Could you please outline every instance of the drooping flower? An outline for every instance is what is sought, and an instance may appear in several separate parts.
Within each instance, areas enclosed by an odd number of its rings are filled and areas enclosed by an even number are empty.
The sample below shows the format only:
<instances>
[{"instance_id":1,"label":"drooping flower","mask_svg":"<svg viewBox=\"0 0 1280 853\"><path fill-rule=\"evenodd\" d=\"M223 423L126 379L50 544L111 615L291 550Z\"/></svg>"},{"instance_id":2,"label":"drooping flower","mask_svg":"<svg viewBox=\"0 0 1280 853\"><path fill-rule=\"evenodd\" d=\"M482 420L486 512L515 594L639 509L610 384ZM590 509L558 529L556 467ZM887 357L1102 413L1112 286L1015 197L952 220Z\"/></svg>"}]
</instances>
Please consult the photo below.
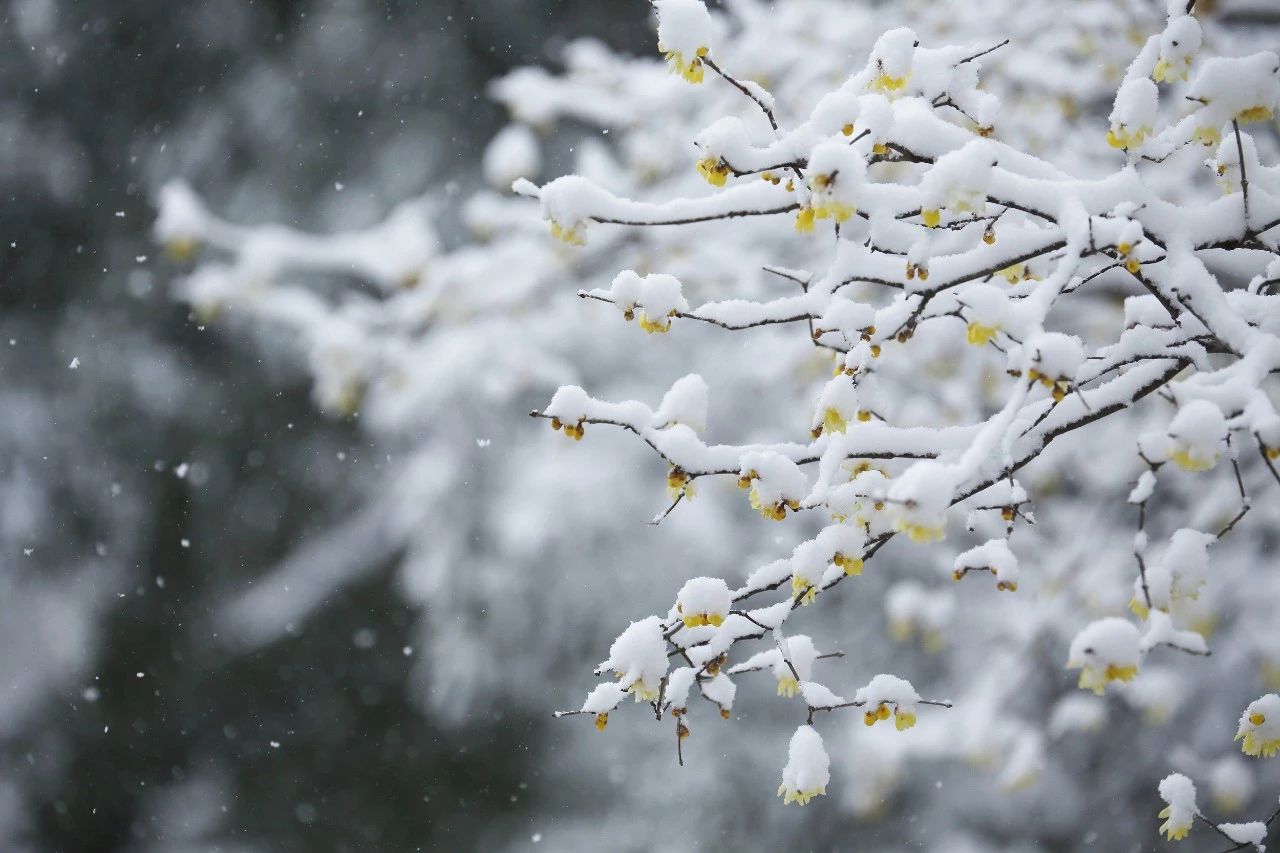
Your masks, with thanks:
<instances>
[{"instance_id":1,"label":"drooping flower","mask_svg":"<svg viewBox=\"0 0 1280 853\"><path fill-rule=\"evenodd\" d=\"M1266 694L1249 705L1242 714L1235 739L1242 741L1242 750L1246 755L1269 758L1280 754L1280 694Z\"/></svg>"},{"instance_id":2,"label":"drooping flower","mask_svg":"<svg viewBox=\"0 0 1280 853\"><path fill-rule=\"evenodd\" d=\"M1123 619L1112 617L1092 622L1078 633L1071 644L1067 669L1081 669L1078 686L1100 695L1104 694L1108 684L1113 681L1129 682L1137 675L1139 660L1139 632L1137 627Z\"/></svg>"},{"instance_id":3,"label":"drooping flower","mask_svg":"<svg viewBox=\"0 0 1280 853\"><path fill-rule=\"evenodd\" d=\"M656 0L654 6L658 16L658 49L667 61L672 72L692 84L702 83L704 77L704 60L709 54L713 31L713 22L702 0Z\"/></svg>"},{"instance_id":4,"label":"drooping flower","mask_svg":"<svg viewBox=\"0 0 1280 853\"><path fill-rule=\"evenodd\" d=\"M1182 406L1170 425L1168 433L1172 441L1169 457L1175 464L1187 471L1196 472L1207 471L1216 465L1220 456L1220 447L1227 434L1227 428L1224 416L1217 406L1205 400L1194 400Z\"/></svg>"},{"instance_id":5,"label":"drooping flower","mask_svg":"<svg viewBox=\"0 0 1280 853\"><path fill-rule=\"evenodd\" d=\"M1165 820L1159 828L1159 832L1165 834L1169 841L1185 839L1192 827L1197 811L1195 785L1185 775L1174 773L1162 780L1158 788L1161 798L1168 804L1156 816Z\"/></svg>"},{"instance_id":6,"label":"drooping flower","mask_svg":"<svg viewBox=\"0 0 1280 853\"><path fill-rule=\"evenodd\" d=\"M802 806L807 804L813 797L826 794L826 787L830 779L829 760L820 736L812 726L805 725L798 728L790 741L787 764L782 773L782 780L777 793L784 798L784 804L797 803Z\"/></svg>"},{"instance_id":7,"label":"drooping flower","mask_svg":"<svg viewBox=\"0 0 1280 853\"><path fill-rule=\"evenodd\" d=\"M684 584L677 595L676 609L686 627L713 626L718 628L722 625L732 606L731 592L723 579L697 576Z\"/></svg>"}]
</instances>

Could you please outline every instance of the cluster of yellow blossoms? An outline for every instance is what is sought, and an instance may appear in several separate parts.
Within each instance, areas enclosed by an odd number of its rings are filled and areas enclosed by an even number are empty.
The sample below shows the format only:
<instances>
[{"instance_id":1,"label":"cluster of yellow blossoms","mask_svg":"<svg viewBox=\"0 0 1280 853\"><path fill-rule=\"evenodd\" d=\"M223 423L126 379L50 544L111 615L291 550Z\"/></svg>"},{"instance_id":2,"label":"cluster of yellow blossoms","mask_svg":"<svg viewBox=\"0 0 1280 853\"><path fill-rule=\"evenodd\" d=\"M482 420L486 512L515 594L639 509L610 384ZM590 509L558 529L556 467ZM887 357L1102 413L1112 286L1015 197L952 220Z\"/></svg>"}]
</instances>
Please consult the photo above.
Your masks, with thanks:
<instances>
[{"instance_id":1,"label":"cluster of yellow blossoms","mask_svg":"<svg viewBox=\"0 0 1280 853\"><path fill-rule=\"evenodd\" d=\"M708 626L719 627L723 625L725 618L724 614L718 613L691 613L687 614L683 613L681 606L677 604L677 612L681 613L682 621L685 627L695 627Z\"/></svg>"},{"instance_id":2,"label":"cluster of yellow blossoms","mask_svg":"<svg viewBox=\"0 0 1280 853\"><path fill-rule=\"evenodd\" d=\"M1151 127L1143 126L1133 129L1124 124L1116 124L1108 130L1106 138L1109 145L1114 148L1126 150L1140 147L1144 142L1146 138L1152 131Z\"/></svg>"},{"instance_id":3,"label":"cluster of yellow blossoms","mask_svg":"<svg viewBox=\"0 0 1280 853\"><path fill-rule=\"evenodd\" d=\"M552 417L550 422L553 430L557 430L563 429L566 436L580 442L584 436L584 419L580 419L576 424L570 424L564 423L557 417Z\"/></svg>"},{"instance_id":4,"label":"cluster of yellow blossoms","mask_svg":"<svg viewBox=\"0 0 1280 853\"><path fill-rule=\"evenodd\" d=\"M897 77L892 76L882 70L879 75L872 80L868 87L870 91L890 96L900 93L906 86L910 79L910 73Z\"/></svg>"},{"instance_id":5,"label":"cluster of yellow blossoms","mask_svg":"<svg viewBox=\"0 0 1280 853\"><path fill-rule=\"evenodd\" d=\"M586 245L585 229L581 226L571 227L567 227L558 222L553 219L550 223L550 228L552 237L569 245L581 247Z\"/></svg>"},{"instance_id":6,"label":"cluster of yellow blossoms","mask_svg":"<svg viewBox=\"0 0 1280 853\"><path fill-rule=\"evenodd\" d=\"M648 314L642 307L637 314L636 306L630 305L624 308L623 317L625 321L630 322L638 319L638 326L648 334L664 334L670 331L673 319L678 316L678 311L672 309L666 315L655 317Z\"/></svg>"},{"instance_id":7,"label":"cluster of yellow blossoms","mask_svg":"<svg viewBox=\"0 0 1280 853\"><path fill-rule=\"evenodd\" d=\"M1055 402L1061 402L1072 387L1070 379L1063 377L1056 378L1045 375L1034 369L1030 369L1027 374L1029 379L1034 382L1038 382L1045 387L1051 390L1052 396Z\"/></svg>"},{"instance_id":8,"label":"cluster of yellow blossoms","mask_svg":"<svg viewBox=\"0 0 1280 853\"><path fill-rule=\"evenodd\" d=\"M834 219L838 223L844 223L856 214L856 207L851 204L839 201L823 194L811 201L810 205L801 207L797 214L795 225L797 231L803 233L812 233L816 220ZM821 192L831 187L835 179L832 175L819 174L811 177L810 182L814 189Z\"/></svg>"},{"instance_id":9,"label":"cluster of yellow blossoms","mask_svg":"<svg viewBox=\"0 0 1280 853\"><path fill-rule=\"evenodd\" d=\"M996 338L997 333L1001 330L999 326L993 326L985 325L975 322L970 322L967 327L967 340L969 344L977 346L984 346Z\"/></svg>"},{"instance_id":10,"label":"cluster of yellow blossoms","mask_svg":"<svg viewBox=\"0 0 1280 853\"><path fill-rule=\"evenodd\" d=\"M1174 815L1172 806L1167 806L1158 813L1157 817L1164 820L1158 830L1159 833L1164 834L1169 841L1183 840L1188 836L1193 824L1191 818Z\"/></svg>"},{"instance_id":11,"label":"cluster of yellow blossoms","mask_svg":"<svg viewBox=\"0 0 1280 853\"><path fill-rule=\"evenodd\" d=\"M660 43L659 49L670 66L671 72L678 75L691 84L700 84L704 78L704 64L702 60L709 54L709 48L705 46L697 48L694 56L686 58L681 52L673 51L666 51Z\"/></svg>"},{"instance_id":12,"label":"cluster of yellow blossoms","mask_svg":"<svg viewBox=\"0 0 1280 853\"><path fill-rule=\"evenodd\" d=\"M864 713L864 723L868 726L874 726L878 721L888 720L892 714L894 718L896 730L902 731L916 725L916 716L914 712L898 707L892 711L887 703L880 703L877 707L870 709Z\"/></svg>"},{"instance_id":13,"label":"cluster of yellow blossoms","mask_svg":"<svg viewBox=\"0 0 1280 853\"><path fill-rule=\"evenodd\" d=\"M1119 666L1110 663L1103 671L1086 664L1082 667L1078 682L1078 687L1091 690L1097 695L1103 695L1106 690L1106 685L1112 681L1129 682L1136 676L1138 670L1137 666Z\"/></svg>"},{"instance_id":14,"label":"cluster of yellow blossoms","mask_svg":"<svg viewBox=\"0 0 1280 853\"><path fill-rule=\"evenodd\" d=\"M798 575L793 575L791 585L793 597L798 596L801 605L809 605L815 600L818 593L818 587L808 579ZM861 576L864 566L864 560L859 557L847 556L840 552L836 552L831 559L832 564L842 569L846 576Z\"/></svg>"}]
</instances>

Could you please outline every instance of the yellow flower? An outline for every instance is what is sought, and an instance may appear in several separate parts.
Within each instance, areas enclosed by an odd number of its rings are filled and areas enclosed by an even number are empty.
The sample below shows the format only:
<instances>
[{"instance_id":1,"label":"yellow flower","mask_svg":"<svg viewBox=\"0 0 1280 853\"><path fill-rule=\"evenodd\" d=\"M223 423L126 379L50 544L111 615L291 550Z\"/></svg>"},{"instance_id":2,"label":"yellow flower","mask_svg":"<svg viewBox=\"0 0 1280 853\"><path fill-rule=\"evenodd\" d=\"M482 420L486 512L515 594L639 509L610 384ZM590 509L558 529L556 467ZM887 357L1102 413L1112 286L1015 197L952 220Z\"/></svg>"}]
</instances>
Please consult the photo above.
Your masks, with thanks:
<instances>
[{"instance_id":1,"label":"yellow flower","mask_svg":"<svg viewBox=\"0 0 1280 853\"><path fill-rule=\"evenodd\" d=\"M939 208L921 210L921 215L922 221L925 226L929 228L935 228L939 226L941 217Z\"/></svg>"},{"instance_id":2,"label":"yellow flower","mask_svg":"<svg viewBox=\"0 0 1280 853\"><path fill-rule=\"evenodd\" d=\"M697 49L695 56L687 60L682 53L675 51L665 51L664 56L670 66L671 72L677 74L691 84L700 84L704 78L704 69L702 60L709 52L708 47L702 46Z\"/></svg>"},{"instance_id":3,"label":"yellow flower","mask_svg":"<svg viewBox=\"0 0 1280 853\"><path fill-rule=\"evenodd\" d=\"M916 721L916 716L913 712L899 709L894 713L895 721L895 726L898 731L902 731L915 725Z\"/></svg>"},{"instance_id":4,"label":"yellow flower","mask_svg":"<svg viewBox=\"0 0 1280 853\"><path fill-rule=\"evenodd\" d=\"M751 487L748 496L751 507L759 511L764 518L777 521L785 520L786 512L786 504L782 502L774 504L766 504L762 501L756 488Z\"/></svg>"},{"instance_id":5,"label":"yellow flower","mask_svg":"<svg viewBox=\"0 0 1280 853\"><path fill-rule=\"evenodd\" d=\"M913 624L910 620L901 618L889 619L888 626L888 633L892 640L899 643L904 643L910 641L914 634L914 628Z\"/></svg>"},{"instance_id":6,"label":"yellow flower","mask_svg":"<svg viewBox=\"0 0 1280 853\"><path fill-rule=\"evenodd\" d=\"M1196 128L1192 137L1192 141L1198 141L1208 147L1217 147L1222 141L1221 133L1218 127L1210 126L1207 125Z\"/></svg>"},{"instance_id":7,"label":"yellow flower","mask_svg":"<svg viewBox=\"0 0 1280 853\"><path fill-rule=\"evenodd\" d=\"M1107 143L1114 148L1127 150L1141 146L1151 129L1144 126L1131 131L1125 124L1119 124L1111 127L1107 134Z\"/></svg>"},{"instance_id":8,"label":"yellow flower","mask_svg":"<svg viewBox=\"0 0 1280 853\"><path fill-rule=\"evenodd\" d=\"M1217 454L1207 458L1199 455L1190 448L1184 448L1174 452L1170 458L1181 468L1190 472L1202 472L1212 469L1216 464L1218 460Z\"/></svg>"},{"instance_id":9,"label":"yellow flower","mask_svg":"<svg viewBox=\"0 0 1280 853\"><path fill-rule=\"evenodd\" d=\"M584 246L586 243L585 235L581 226L575 227L566 227L554 220L551 220L550 226L553 237L567 244L575 246Z\"/></svg>"},{"instance_id":10,"label":"yellow flower","mask_svg":"<svg viewBox=\"0 0 1280 853\"><path fill-rule=\"evenodd\" d=\"M842 416L838 410L829 407L824 411L823 426L824 432L838 432L842 433L846 430L847 424L847 419Z\"/></svg>"},{"instance_id":11,"label":"yellow flower","mask_svg":"<svg viewBox=\"0 0 1280 853\"><path fill-rule=\"evenodd\" d=\"M1270 758L1280 753L1280 737L1270 739L1258 736L1257 728L1266 723L1266 716L1258 710L1248 714L1247 721L1254 728L1246 728L1242 725L1234 740L1243 740L1242 749L1245 755Z\"/></svg>"},{"instance_id":12,"label":"yellow flower","mask_svg":"<svg viewBox=\"0 0 1280 853\"><path fill-rule=\"evenodd\" d=\"M813 209L813 215L818 219L834 218L837 222L842 223L850 219L856 212L856 208L848 204L829 200L816 205Z\"/></svg>"},{"instance_id":13,"label":"yellow flower","mask_svg":"<svg viewBox=\"0 0 1280 853\"><path fill-rule=\"evenodd\" d=\"M868 726L873 726L876 722L889 719L892 713L888 705L884 703L880 703L877 707L869 710L864 713L864 723Z\"/></svg>"},{"instance_id":14,"label":"yellow flower","mask_svg":"<svg viewBox=\"0 0 1280 853\"><path fill-rule=\"evenodd\" d=\"M698 161L696 167L700 175L710 184L717 187L724 187L731 172L730 167L719 158L709 157Z\"/></svg>"},{"instance_id":15,"label":"yellow flower","mask_svg":"<svg viewBox=\"0 0 1280 853\"><path fill-rule=\"evenodd\" d=\"M675 316L676 312L674 310L664 317L654 318L649 315L642 310L639 315L638 321L641 329L650 334L656 333L661 334L667 333L671 327L671 318Z\"/></svg>"},{"instance_id":16,"label":"yellow flower","mask_svg":"<svg viewBox=\"0 0 1280 853\"><path fill-rule=\"evenodd\" d=\"M177 262L186 262L192 259L199 247L199 243L196 239L188 237L175 237L165 242L165 249L170 258Z\"/></svg>"},{"instance_id":17,"label":"yellow flower","mask_svg":"<svg viewBox=\"0 0 1280 853\"><path fill-rule=\"evenodd\" d=\"M657 688L649 686L641 679L637 679L627 690L633 694L636 702L645 701L655 701L658 697L659 693Z\"/></svg>"},{"instance_id":18,"label":"yellow flower","mask_svg":"<svg viewBox=\"0 0 1280 853\"><path fill-rule=\"evenodd\" d=\"M798 211L795 223L795 229L801 233L811 233L814 229L815 212L813 208L809 207L803 207Z\"/></svg>"},{"instance_id":19,"label":"yellow flower","mask_svg":"<svg viewBox=\"0 0 1280 853\"><path fill-rule=\"evenodd\" d=\"M997 271L997 275L1001 276L1011 285L1017 284L1021 280L1026 277L1027 270L1025 263L1018 263Z\"/></svg>"},{"instance_id":20,"label":"yellow flower","mask_svg":"<svg viewBox=\"0 0 1280 853\"><path fill-rule=\"evenodd\" d=\"M717 613L702 613L700 614L687 614L682 617L683 624L687 627L694 627L707 626L720 627L724 621L724 615Z\"/></svg>"},{"instance_id":21,"label":"yellow flower","mask_svg":"<svg viewBox=\"0 0 1280 853\"><path fill-rule=\"evenodd\" d=\"M566 436L575 440L579 441L583 438L585 430L581 420L575 424L563 424L558 417L552 417L550 423L553 430L559 430L563 427L564 432Z\"/></svg>"},{"instance_id":22,"label":"yellow flower","mask_svg":"<svg viewBox=\"0 0 1280 853\"><path fill-rule=\"evenodd\" d=\"M925 544L943 540L945 532L943 526L932 526L910 522L900 518L895 524L895 529L901 532L905 532L914 543Z\"/></svg>"},{"instance_id":23,"label":"yellow flower","mask_svg":"<svg viewBox=\"0 0 1280 853\"><path fill-rule=\"evenodd\" d=\"M1258 105L1250 107L1238 113L1236 117L1238 121L1243 123L1252 122L1266 121L1271 119L1273 114L1271 107Z\"/></svg>"},{"instance_id":24,"label":"yellow flower","mask_svg":"<svg viewBox=\"0 0 1280 853\"><path fill-rule=\"evenodd\" d=\"M1135 597L1130 600L1128 606L1129 610L1140 619L1145 621L1148 617L1149 613L1149 609L1145 602Z\"/></svg>"},{"instance_id":25,"label":"yellow flower","mask_svg":"<svg viewBox=\"0 0 1280 853\"><path fill-rule=\"evenodd\" d=\"M1187 57L1173 64L1161 58L1156 64L1152 76L1153 80L1158 83L1169 82L1176 80L1187 81L1191 62L1191 57Z\"/></svg>"},{"instance_id":26,"label":"yellow flower","mask_svg":"<svg viewBox=\"0 0 1280 853\"><path fill-rule=\"evenodd\" d=\"M608 723L608 713L600 713L595 716L595 726L598 731L604 731Z\"/></svg>"},{"instance_id":27,"label":"yellow flower","mask_svg":"<svg viewBox=\"0 0 1280 853\"><path fill-rule=\"evenodd\" d=\"M832 559L833 564L842 569L847 576L852 576L861 575L864 566L864 562L861 558L847 556L837 552Z\"/></svg>"},{"instance_id":28,"label":"yellow flower","mask_svg":"<svg viewBox=\"0 0 1280 853\"><path fill-rule=\"evenodd\" d=\"M1137 666L1124 666L1108 665L1105 670L1100 671L1089 665L1083 665L1077 685L1082 689L1089 689L1098 695L1103 695L1109 682L1114 681L1129 682L1137 675Z\"/></svg>"},{"instance_id":29,"label":"yellow flower","mask_svg":"<svg viewBox=\"0 0 1280 853\"><path fill-rule=\"evenodd\" d=\"M987 326L975 322L968 324L967 331L967 337L968 343L977 346L984 346L994 339L999 329L999 326Z\"/></svg>"},{"instance_id":30,"label":"yellow flower","mask_svg":"<svg viewBox=\"0 0 1280 853\"><path fill-rule=\"evenodd\" d=\"M696 488L688 474L681 469L673 467L669 473L667 481L667 496L672 500L682 496L686 499L693 499L696 495Z\"/></svg>"},{"instance_id":31,"label":"yellow flower","mask_svg":"<svg viewBox=\"0 0 1280 853\"><path fill-rule=\"evenodd\" d=\"M799 692L799 682L793 676L785 675L778 679L777 696L794 697Z\"/></svg>"},{"instance_id":32,"label":"yellow flower","mask_svg":"<svg viewBox=\"0 0 1280 853\"><path fill-rule=\"evenodd\" d=\"M818 592L817 587L801 577L797 577L793 576L792 583L792 592L793 596L800 596L800 603L806 606L814 601Z\"/></svg>"},{"instance_id":33,"label":"yellow flower","mask_svg":"<svg viewBox=\"0 0 1280 853\"><path fill-rule=\"evenodd\" d=\"M1181 840L1187 837L1192 826L1190 818L1183 822L1174 823L1171 807L1167 806L1158 813L1157 817L1165 819L1158 832L1165 834L1169 841Z\"/></svg>"},{"instance_id":34,"label":"yellow flower","mask_svg":"<svg viewBox=\"0 0 1280 853\"><path fill-rule=\"evenodd\" d=\"M910 78L910 73L900 77L894 77L882 71L871 83L869 87L871 91L887 95L892 95L901 92L907 84Z\"/></svg>"},{"instance_id":35,"label":"yellow flower","mask_svg":"<svg viewBox=\"0 0 1280 853\"><path fill-rule=\"evenodd\" d=\"M784 796L784 804L797 803L802 806L806 805L814 796L826 795L825 786L806 790L789 790L784 782L778 789L778 796Z\"/></svg>"}]
</instances>

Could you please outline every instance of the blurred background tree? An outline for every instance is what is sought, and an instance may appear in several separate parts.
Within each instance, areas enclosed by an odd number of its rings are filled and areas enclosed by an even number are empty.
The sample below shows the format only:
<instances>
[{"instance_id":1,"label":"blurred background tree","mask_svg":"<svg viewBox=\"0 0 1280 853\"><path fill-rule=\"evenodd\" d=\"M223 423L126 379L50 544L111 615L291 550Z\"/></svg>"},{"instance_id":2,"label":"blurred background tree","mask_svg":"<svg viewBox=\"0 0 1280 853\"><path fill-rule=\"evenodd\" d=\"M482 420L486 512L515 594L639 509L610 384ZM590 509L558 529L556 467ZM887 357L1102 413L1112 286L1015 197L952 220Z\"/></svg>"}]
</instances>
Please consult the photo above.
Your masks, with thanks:
<instances>
[{"instance_id":1,"label":"blurred background tree","mask_svg":"<svg viewBox=\"0 0 1280 853\"><path fill-rule=\"evenodd\" d=\"M98 4L13 0L3 10L0 112L0 220L2 224L0 494L0 846L7 850L469 849L496 818L520 815L530 746L543 726L486 713L442 731L404 690L414 651L408 609L383 571L325 603L318 625L259 653L229 654L207 618L212 604L349 510L360 487L382 465L350 421L326 418L309 401L310 381L298 364L209 333L163 287L171 272L149 237L153 196L160 182L181 174L230 214L253 221L280 220L323 230L369 224L395 203L436 184L472 185L478 151L501 123L502 110L483 96L485 81L514 67L553 58L566 35L597 34L623 50L647 40L643 4L553 0L443 0L381 3L224 0Z\"/></svg>"}]
</instances>

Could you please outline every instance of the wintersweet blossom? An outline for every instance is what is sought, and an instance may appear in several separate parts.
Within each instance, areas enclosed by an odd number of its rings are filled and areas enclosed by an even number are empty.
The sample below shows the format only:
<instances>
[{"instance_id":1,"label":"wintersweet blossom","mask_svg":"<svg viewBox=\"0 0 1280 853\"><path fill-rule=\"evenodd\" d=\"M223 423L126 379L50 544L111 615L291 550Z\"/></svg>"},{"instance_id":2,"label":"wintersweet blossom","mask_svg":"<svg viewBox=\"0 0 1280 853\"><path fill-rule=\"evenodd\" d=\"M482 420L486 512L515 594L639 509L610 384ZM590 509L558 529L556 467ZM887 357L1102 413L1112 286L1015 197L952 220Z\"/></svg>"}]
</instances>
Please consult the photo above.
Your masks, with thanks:
<instances>
[{"instance_id":1,"label":"wintersweet blossom","mask_svg":"<svg viewBox=\"0 0 1280 853\"><path fill-rule=\"evenodd\" d=\"M722 625L732 606L730 590L724 580L718 578L696 577L686 582L677 595L676 609L685 627L713 626L718 628Z\"/></svg>"},{"instance_id":2,"label":"wintersweet blossom","mask_svg":"<svg viewBox=\"0 0 1280 853\"><path fill-rule=\"evenodd\" d=\"M702 82L705 73L703 60L709 55L714 25L702 0L655 0L654 7L658 16L658 50L668 62L671 71L690 83L697 84Z\"/></svg>"},{"instance_id":3,"label":"wintersweet blossom","mask_svg":"<svg viewBox=\"0 0 1280 853\"><path fill-rule=\"evenodd\" d=\"M1195 787L1191 780L1184 775L1175 773L1164 778L1159 785L1159 794L1167 805L1158 813L1158 817L1165 820L1158 829L1171 841L1187 838L1198 812Z\"/></svg>"},{"instance_id":4,"label":"wintersweet blossom","mask_svg":"<svg viewBox=\"0 0 1280 853\"><path fill-rule=\"evenodd\" d=\"M829 760L820 736L812 726L806 725L798 728L791 739L788 751L788 760L782 774L782 780L777 792L786 804L796 803L802 806L807 804L814 796L826 795L826 787L830 780Z\"/></svg>"},{"instance_id":5,"label":"wintersweet blossom","mask_svg":"<svg viewBox=\"0 0 1280 853\"><path fill-rule=\"evenodd\" d=\"M1139 630L1131 623L1121 618L1111 617L1092 622L1077 634L1070 647L1067 669L1081 669L1078 686L1083 689L1088 689L1099 695L1105 693L1107 685L1114 681L1129 682L1137 675L1139 662Z\"/></svg>"},{"instance_id":6,"label":"wintersweet blossom","mask_svg":"<svg viewBox=\"0 0 1280 853\"><path fill-rule=\"evenodd\" d=\"M1221 411L1217 406L1205 400L1193 400L1182 407L1169 426L1168 434L1172 441L1169 456L1179 467L1192 472L1207 471L1216 465L1220 456L1220 447L1227 434L1226 423Z\"/></svg>"},{"instance_id":7,"label":"wintersweet blossom","mask_svg":"<svg viewBox=\"0 0 1280 853\"><path fill-rule=\"evenodd\" d=\"M1280 695L1272 694L1265 695L1251 703L1242 714L1235 739L1242 741L1242 750L1246 755L1269 758L1280 754Z\"/></svg>"}]
</instances>

